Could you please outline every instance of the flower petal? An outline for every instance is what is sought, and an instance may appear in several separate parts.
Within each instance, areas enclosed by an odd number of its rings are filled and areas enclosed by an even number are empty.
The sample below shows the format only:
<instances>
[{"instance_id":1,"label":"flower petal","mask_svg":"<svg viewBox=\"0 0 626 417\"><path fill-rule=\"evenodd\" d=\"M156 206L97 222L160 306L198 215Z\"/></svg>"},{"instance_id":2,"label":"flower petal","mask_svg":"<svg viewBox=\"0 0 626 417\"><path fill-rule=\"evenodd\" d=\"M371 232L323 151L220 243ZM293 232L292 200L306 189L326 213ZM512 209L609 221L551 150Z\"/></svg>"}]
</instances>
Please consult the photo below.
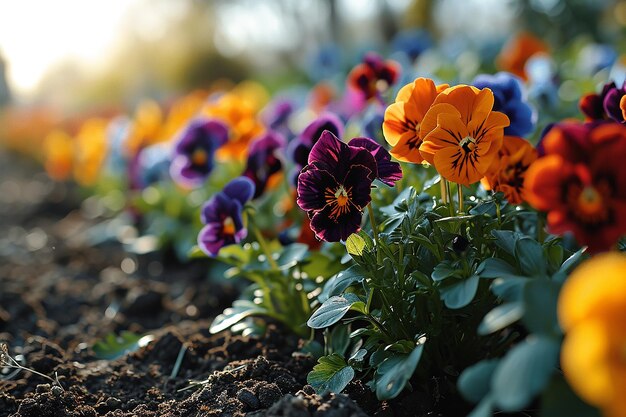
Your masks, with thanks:
<instances>
[{"instance_id":1,"label":"flower petal","mask_svg":"<svg viewBox=\"0 0 626 417\"><path fill-rule=\"evenodd\" d=\"M328 206L322 210L316 212L312 215L310 226L318 238L325 241L332 242L345 241L351 234L359 231L362 219L362 213L355 209L349 210L335 220L331 216L332 207Z\"/></svg>"},{"instance_id":2,"label":"flower petal","mask_svg":"<svg viewBox=\"0 0 626 417\"><path fill-rule=\"evenodd\" d=\"M242 206L252 198L254 194L255 190L255 186L253 181L246 177L239 177L230 181L224 188L222 192L229 197L236 200L240 202Z\"/></svg>"},{"instance_id":3,"label":"flower petal","mask_svg":"<svg viewBox=\"0 0 626 417\"><path fill-rule=\"evenodd\" d=\"M387 150L375 141L371 139L363 137L358 137L349 141L348 145L351 146L363 148L369 151L375 159L377 167L378 174L377 178L386 185L393 186L395 182L402 178L402 171L399 164L391 161L391 156Z\"/></svg>"},{"instance_id":4,"label":"flower petal","mask_svg":"<svg viewBox=\"0 0 626 417\"><path fill-rule=\"evenodd\" d=\"M339 185L334 177L328 171L309 166L303 170L298 178L297 195L297 203L300 208L306 211L317 211L323 209L327 204L324 194L327 188L336 189Z\"/></svg>"}]
</instances>

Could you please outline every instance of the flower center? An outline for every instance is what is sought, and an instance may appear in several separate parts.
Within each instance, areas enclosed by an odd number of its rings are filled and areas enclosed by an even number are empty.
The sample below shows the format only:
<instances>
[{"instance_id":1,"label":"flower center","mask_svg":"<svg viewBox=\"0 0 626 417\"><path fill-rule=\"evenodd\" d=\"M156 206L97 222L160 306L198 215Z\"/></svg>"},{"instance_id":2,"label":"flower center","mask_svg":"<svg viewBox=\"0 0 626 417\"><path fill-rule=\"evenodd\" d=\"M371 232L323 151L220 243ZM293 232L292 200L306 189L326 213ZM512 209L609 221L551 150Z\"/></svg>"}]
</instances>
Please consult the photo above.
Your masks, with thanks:
<instances>
[{"instance_id":1,"label":"flower center","mask_svg":"<svg viewBox=\"0 0 626 417\"><path fill-rule=\"evenodd\" d=\"M330 205L331 209L330 217L336 220L340 216L348 212L351 195L351 188L347 189L341 184L335 191L329 188L326 189L325 196L326 202Z\"/></svg>"},{"instance_id":2,"label":"flower center","mask_svg":"<svg viewBox=\"0 0 626 417\"><path fill-rule=\"evenodd\" d=\"M603 210L603 199L601 195L595 187L587 185L583 188L578 197L577 201L579 210L585 215L589 216L593 216L597 214Z\"/></svg>"},{"instance_id":3,"label":"flower center","mask_svg":"<svg viewBox=\"0 0 626 417\"><path fill-rule=\"evenodd\" d=\"M193 152L191 156L192 165L201 166L206 164L208 160L208 156L207 152L203 149L202 148L198 148L193 151Z\"/></svg>"},{"instance_id":4,"label":"flower center","mask_svg":"<svg viewBox=\"0 0 626 417\"><path fill-rule=\"evenodd\" d=\"M229 216L223 220L223 233L227 235L234 235L235 233L235 224L233 218Z\"/></svg>"},{"instance_id":5,"label":"flower center","mask_svg":"<svg viewBox=\"0 0 626 417\"><path fill-rule=\"evenodd\" d=\"M466 152L470 152L474 150L476 146L476 139L472 137L468 136L466 136L459 142L459 146Z\"/></svg>"}]
</instances>

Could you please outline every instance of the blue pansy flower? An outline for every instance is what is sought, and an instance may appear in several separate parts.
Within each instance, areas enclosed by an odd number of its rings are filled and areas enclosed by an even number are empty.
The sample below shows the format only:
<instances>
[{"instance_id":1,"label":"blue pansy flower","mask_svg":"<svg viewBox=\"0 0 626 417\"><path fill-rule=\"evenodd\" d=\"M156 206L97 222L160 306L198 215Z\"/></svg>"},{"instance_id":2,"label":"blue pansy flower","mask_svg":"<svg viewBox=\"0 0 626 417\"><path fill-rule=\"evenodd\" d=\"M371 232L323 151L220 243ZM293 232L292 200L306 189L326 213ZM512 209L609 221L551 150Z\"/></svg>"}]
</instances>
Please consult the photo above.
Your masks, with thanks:
<instances>
[{"instance_id":1,"label":"blue pansy flower","mask_svg":"<svg viewBox=\"0 0 626 417\"><path fill-rule=\"evenodd\" d=\"M536 121L536 115L532 108L522 95L522 83L520 79L511 73L505 72L499 72L493 75L481 74L475 77L471 84L478 88L488 88L494 93L494 103L493 110L502 112L506 114L510 121L510 125L504 129L504 134L506 135L523 137L533 131Z\"/></svg>"}]
</instances>

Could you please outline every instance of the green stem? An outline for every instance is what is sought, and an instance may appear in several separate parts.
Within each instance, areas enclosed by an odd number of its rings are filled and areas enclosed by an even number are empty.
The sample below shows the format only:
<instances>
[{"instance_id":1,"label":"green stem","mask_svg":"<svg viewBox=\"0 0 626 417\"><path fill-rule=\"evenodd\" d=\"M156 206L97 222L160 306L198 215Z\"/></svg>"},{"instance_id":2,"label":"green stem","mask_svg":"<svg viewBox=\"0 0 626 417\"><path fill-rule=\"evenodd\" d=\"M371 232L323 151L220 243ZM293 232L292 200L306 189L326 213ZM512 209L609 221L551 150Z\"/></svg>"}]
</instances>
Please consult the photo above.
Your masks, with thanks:
<instances>
[{"instance_id":1,"label":"green stem","mask_svg":"<svg viewBox=\"0 0 626 417\"><path fill-rule=\"evenodd\" d=\"M250 216L249 218L249 223L255 234L255 236L269 263L272 269L279 270L279 268L274 259L267 243L260 230Z\"/></svg>"},{"instance_id":2,"label":"green stem","mask_svg":"<svg viewBox=\"0 0 626 417\"><path fill-rule=\"evenodd\" d=\"M501 227L501 214L500 201L498 200L495 201L496 205L496 213L499 227L500 225Z\"/></svg>"},{"instance_id":3,"label":"green stem","mask_svg":"<svg viewBox=\"0 0 626 417\"><path fill-rule=\"evenodd\" d=\"M443 179L443 177L440 177L440 182L441 194L442 204L447 204L447 197L446 180Z\"/></svg>"},{"instance_id":4,"label":"green stem","mask_svg":"<svg viewBox=\"0 0 626 417\"><path fill-rule=\"evenodd\" d=\"M370 223L373 233L374 239L376 243L377 249L378 251L379 243L379 239L376 220L375 221L375 217L371 203L367 205Z\"/></svg>"},{"instance_id":5,"label":"green stem","mask_svg":"<svg viewBox=\"0 0 626 417\"><path fill-rule=\"evenodd\" d=\"M449 209L450 217L455 217L454 208L452 194L450 184L448 180L444 180L445 182L446 193L449 206Z\"/></svg>"},{"instance_id":6,"label":"green stem","mask_svg":"<svg viewBox=\"0 0 626 417\"><path fill-rule=\"evenodd\" d=\"M462 214L464 210L463 203L463 196L462 185L457 183L458 206L458 213L461 214Z\"/></svg>"},{"instance_id":7,"label":"green stem","mask_svg":"<svg viewBox=\"0 0 626 417\"><path fill-rule=\"evenodd\" d=\"M544 240L545 242L546 234L544 228L544 221L543 217L539 212L537 215L537 239L539 243L543 244Z\"/></svg>"},{"instance_id":8,"label":"green stem","mask_svg":"<svg viewBox=\"0 0 626 417\"><path fill-rule=\"evenodd\" d=\"M382 261L381 257L382 253L380 250L380 245L378 231L378 226L375 217L373 209L371 203L367 205L367 206L370 223L373 233L374 239L376 246L376 254L377 262L379 265Z\"/></svg>"}]
</instances>

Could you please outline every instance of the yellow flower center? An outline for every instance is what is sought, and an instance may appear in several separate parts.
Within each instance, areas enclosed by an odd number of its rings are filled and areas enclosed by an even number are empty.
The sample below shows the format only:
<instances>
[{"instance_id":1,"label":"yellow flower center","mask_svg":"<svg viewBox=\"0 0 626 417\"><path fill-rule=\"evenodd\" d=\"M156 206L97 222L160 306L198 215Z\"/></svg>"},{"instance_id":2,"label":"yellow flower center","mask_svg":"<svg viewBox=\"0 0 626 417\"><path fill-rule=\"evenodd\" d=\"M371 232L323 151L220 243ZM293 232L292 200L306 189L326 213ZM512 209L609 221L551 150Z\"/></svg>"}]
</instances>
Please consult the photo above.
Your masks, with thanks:
<instances>
[{"instance_id":1,"label":"yellow flower center","mask_svg":"<svg viewBox=\"0 0 626 417\"><path fill-rule=\"evenodd\" d=\"M476 146L476 139L472 137L468 136L466 136L459 142L459 146L465 150L466 152L470 152L474 150Z\"/></svg>"},{"instance_id":2,"label":"yellow flower center","mask_svg":"<svg viewBox=\"0 0 626 417\"><path fill-rule=\"evenodd\" d=\"M223 224L223 233L229 235L234 235L235 233L235 224L233 218L229 216L224 219Z\"/></svg>"},{"instance_id":3,"label":"yellow flower center","mask_svg":"<svg viewBox=\"0 0 626 417\"><path fill-rule=\"evenodd\" d=\"M351 189L347 189L342 185L341 185L334 191L328 187L325 192L325 198L327 203L331 206L331 210L330 217L336 219L341 215L348 212L351 194Z\"/></svg>"},{"instance_id":4,"label":"yellow flower center","mask_svg":"<svg viewBox=\"0 0 626 417\"><path fill-rule=\"evenodd\" d=\"M193 165L197 165L199 166L204 165L206 164L208 160L208 156L207 152L203 149L201 148L197 148L199 149L194 150L191 156L191 160L193 164Z\"/></svg>"},{"instance_id":5,"label":"yellow flower center","mask_svg":"<svg viewBox=\"0 0 626 417\"><path fill-rule=\"evenodd\" d=\"M588 216L592 216L603 210L603 199L597 189L592 186L585 186L579 195L577 201L579 210L584 214Z\"/></svg>"}]
</instances>

